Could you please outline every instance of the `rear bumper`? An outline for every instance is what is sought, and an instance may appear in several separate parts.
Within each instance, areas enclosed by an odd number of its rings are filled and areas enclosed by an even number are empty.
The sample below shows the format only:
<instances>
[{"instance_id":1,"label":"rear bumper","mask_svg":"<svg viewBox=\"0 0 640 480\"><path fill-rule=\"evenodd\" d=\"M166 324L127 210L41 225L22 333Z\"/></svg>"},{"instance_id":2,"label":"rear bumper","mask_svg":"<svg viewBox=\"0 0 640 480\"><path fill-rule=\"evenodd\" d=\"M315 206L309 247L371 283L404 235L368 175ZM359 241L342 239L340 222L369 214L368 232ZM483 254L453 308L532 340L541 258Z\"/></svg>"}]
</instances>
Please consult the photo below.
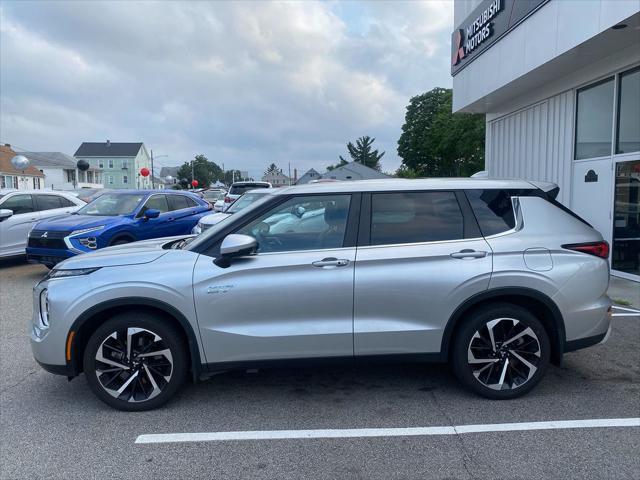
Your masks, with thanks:
<instances>
[{"instance_id":1,"label":"rear bumper","mask_svg":"<svg viewBox=\"0 0 640 480\"><path fill-rule=\"evenodd\" d=\"M52 267L58 263L68 258L75 256L77 254L69 250L63 249L40 248L34 247L26 247L27 261L31 263L40 263Z\"/></svg>"},{"instance_id":2,"label":"rear bumper","mask_svg":"<svg viewBox=\"0 0 640 480\"><path fill-rule=\"evenodd\" d=\"M578 350L592 346L601 343L605 340L608 335L609 331L593 336L566 342L564 348L564 353L566 353Z\"/></svg>"}]
</instances>

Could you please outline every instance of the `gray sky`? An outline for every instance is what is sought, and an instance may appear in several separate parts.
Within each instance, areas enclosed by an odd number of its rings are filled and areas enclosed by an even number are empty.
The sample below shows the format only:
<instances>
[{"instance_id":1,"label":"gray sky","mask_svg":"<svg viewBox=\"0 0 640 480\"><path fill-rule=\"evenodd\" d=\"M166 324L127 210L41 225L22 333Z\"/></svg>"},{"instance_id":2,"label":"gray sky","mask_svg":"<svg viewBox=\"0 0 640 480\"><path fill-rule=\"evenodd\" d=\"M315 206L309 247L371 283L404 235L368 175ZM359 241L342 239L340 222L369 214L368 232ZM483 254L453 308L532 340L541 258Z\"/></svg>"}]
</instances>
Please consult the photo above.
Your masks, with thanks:
<instances>
[{"instance_id":1,"label":"gray sky","mask_svg":"<svg viewBox=\"0 0 640 480\"><path fill-rule=\"evenodd\" d=\"M312 167L321 171L347 153L345 143L365 134L375 137L378 149L387 151L382 163L384 171L394 171L399 165L396 148L409 98L437 86L450 87L449 44L453 23L453 3L436 0L423 2L213 2L57 2L1 1L0 6L0 140L25 150L74 152L82 141L142 141L158 155L170 155L159 160L160 165L178 165L201 153L224 167L245 170L258 177L272 161L286 171L288 162L301 173Z\"/></svg>"}]
</instances>

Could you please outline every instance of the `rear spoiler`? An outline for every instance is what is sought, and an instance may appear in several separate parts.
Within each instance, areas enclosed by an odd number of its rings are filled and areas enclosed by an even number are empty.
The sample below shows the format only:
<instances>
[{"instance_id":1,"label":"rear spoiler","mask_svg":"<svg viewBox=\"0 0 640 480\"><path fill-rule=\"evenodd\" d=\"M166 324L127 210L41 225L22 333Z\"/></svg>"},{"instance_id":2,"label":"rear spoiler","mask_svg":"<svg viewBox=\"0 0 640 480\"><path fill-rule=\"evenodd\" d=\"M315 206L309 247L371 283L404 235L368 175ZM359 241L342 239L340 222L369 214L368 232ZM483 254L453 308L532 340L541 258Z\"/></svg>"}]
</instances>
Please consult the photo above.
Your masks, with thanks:
<instances>
[{"instance_id":1,"label":"rear spoiler","mask_svg":"<svg viewBox=\"0 0 640 480\"><path fill-rule=\"evenodd\" d=\"M560 190L559 186L555 183L549 182L529 181L530 184L541 190L547 194L551 199L556 199L558 195Z\"/></svg>"}]
</instances>

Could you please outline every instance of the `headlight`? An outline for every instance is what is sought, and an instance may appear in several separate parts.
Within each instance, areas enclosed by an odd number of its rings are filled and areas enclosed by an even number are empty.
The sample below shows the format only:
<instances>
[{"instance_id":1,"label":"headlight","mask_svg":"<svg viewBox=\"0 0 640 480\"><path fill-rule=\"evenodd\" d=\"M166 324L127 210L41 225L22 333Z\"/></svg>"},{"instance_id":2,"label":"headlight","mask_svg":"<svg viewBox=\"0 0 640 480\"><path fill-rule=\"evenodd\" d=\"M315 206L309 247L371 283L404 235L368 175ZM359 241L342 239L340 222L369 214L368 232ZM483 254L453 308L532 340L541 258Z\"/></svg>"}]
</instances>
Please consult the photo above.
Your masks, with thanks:
<instances>
[{"instance_id":1,"label":"headlight","mask_svg":"<svg viewBox=\"0 0 640 480\"><path fill-rule=\"evenodd\" d=\"M43 326L48 328L49 324L49 316L48 295L48 291L46 288L41 291L39 298L40 319Z\"/></svg>"},{"instance_id":2,"label":"headlight","mask_svg":"<svg viewBox=\"0 0 640 480\"><path fill-rule=\"evenodd\" d=\"M105 228L105 225L101 225L103 226L100 226L88 228L72 231L70 235L68 236L72 236L80 234L85 233L96 231Z\"/></svg>"},{"instance_id":3,"label":"headlight","mask_svg":"<svg viewBox=\"0 0 640 480\"><path fill-rule=\"evenodd\" d=\"M95 267L93 268L67 269L57 269L51 270L48 278L63 278L75 276L87 275L96 271L102 267Z\"/></svg>"}]
</instances>

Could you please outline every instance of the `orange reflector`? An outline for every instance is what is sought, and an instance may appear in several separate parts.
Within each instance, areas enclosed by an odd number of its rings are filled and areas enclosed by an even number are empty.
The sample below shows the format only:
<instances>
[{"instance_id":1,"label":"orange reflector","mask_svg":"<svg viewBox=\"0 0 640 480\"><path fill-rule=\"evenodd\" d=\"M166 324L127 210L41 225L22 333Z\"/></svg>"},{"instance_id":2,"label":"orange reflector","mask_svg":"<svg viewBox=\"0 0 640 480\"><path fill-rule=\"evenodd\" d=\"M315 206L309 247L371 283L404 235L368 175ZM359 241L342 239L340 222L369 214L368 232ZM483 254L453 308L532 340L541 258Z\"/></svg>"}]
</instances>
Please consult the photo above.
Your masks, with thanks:
<instances>
[{"instance_id":1,"label":"orange reflector","mask_svg":"<svg viewBox=\"0 0 640 480\"><path fill-rule=\"evenodd\" d=\"M66 348L66 359L67 361L71 361L71 348L73 339L75 335L75 331L70 331L67 339Z\"/></svg>"}]
</instances>

